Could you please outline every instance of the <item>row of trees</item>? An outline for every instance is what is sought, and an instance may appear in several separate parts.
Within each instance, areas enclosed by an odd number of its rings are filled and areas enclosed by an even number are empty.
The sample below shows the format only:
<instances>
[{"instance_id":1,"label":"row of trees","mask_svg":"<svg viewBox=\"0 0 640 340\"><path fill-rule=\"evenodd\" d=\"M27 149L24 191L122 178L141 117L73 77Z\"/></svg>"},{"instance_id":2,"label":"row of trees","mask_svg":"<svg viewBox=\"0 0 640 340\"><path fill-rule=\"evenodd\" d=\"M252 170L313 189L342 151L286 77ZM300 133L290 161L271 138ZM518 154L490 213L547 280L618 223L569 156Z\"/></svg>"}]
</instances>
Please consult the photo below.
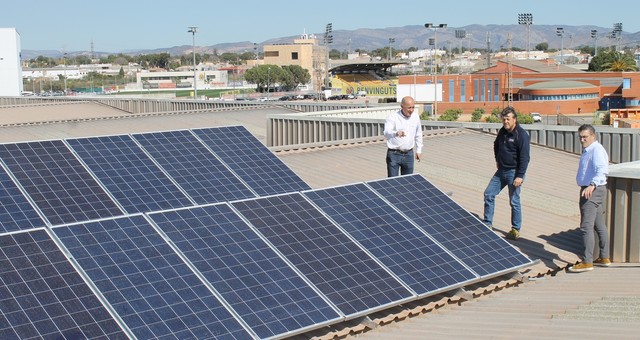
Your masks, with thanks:
<instances>
[{"instance_id":1,"label":"row of trees","mask_svg":"<svg viewBox=\"0 0 640 340\"><path fill-rule=\"evenodd\" d=\"M278 83L282 90L287 91L294 90L298 85L310 83L311 77L308 70L296 65L281 66L273 65L259 65L259 66L248 69L245 74L245 80L250 83L256 84L256 90L259 92L263 92L274 91L274 85Z\"/></svg>"}]
</instances>

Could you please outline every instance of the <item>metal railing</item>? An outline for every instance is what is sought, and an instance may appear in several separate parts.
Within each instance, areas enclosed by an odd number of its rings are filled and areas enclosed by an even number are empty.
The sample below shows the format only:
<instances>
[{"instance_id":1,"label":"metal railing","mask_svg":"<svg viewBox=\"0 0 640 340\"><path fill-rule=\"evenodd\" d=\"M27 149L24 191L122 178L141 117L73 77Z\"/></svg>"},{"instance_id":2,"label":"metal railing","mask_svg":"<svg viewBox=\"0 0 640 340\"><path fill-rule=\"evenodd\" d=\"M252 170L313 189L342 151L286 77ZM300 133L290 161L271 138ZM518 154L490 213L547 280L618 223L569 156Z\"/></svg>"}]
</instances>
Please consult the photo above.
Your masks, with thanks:
<instances>
[{"instance_id":1,"label":"metal railing","mask_svg":"<svg viewBox=\"0 0 640 340\"><path fill-rule=\"evenodd\" d=\"M384 118L388 114L395 111L397 107L390 107L344 110L312 114L275 114L267 116L267 146L282 149L289 144L298 146L304 144L311 146L316 143L338 142L349 139L378 137L383 136ZM618 163L640 160L640 129L620 128L615 128L608 126L596 126L598 139L608 152L611 162ZM529 132L532 143L576 154L581 154L581 145L578 139L577 126L566 126L531 124L523 124L522 127ZM448 128L466 128L495 134L503 126L497 123L450 122L428 121L422 121L423 130L430 130Z\"/></svg>"}]
</instances>

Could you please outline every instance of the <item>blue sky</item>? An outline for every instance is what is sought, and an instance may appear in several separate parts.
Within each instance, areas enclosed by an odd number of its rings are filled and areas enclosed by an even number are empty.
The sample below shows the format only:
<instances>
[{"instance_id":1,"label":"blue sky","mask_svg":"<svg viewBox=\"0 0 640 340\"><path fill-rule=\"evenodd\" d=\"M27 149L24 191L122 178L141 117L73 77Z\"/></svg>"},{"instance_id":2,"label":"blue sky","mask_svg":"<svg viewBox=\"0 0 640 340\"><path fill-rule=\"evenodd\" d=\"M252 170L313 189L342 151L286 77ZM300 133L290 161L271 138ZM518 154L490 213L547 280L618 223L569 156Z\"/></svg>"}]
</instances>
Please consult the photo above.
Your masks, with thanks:
<instances>
[{"instance_id":1,"label":"blue sky","mask_svg":"<svg viewBox=\"0 0 640 340\"><path fill-rule=\"evenodd\" d=\"M478 1L456 0L450 1L410 0L402 2L386 1L299 1L279 0L213 1L119 0L103 1L32 0L28 1L5 1L0 12L0 27L16 28L20 34L22 50L89 51L93 41L95 51L118 53L131 50L160 48L192 44L192 37L187 26L197 26L196 45L201 46L247 41L260 43L268 39L310 33L323 33L327 23L333 23L333 30L351 30L361 28L381 28L423 24L427 22L446 23L451 27L460 27L472 24L517 24L517 13L532 13L535 25L593 25L612 28L614 23L623 23L623 32L634 33L640 31L640 22L637 18L637 1L617 0L608 7L607 2L590 0L574 1L541 0L535 1Z\"/></svg>"}]
</instances>

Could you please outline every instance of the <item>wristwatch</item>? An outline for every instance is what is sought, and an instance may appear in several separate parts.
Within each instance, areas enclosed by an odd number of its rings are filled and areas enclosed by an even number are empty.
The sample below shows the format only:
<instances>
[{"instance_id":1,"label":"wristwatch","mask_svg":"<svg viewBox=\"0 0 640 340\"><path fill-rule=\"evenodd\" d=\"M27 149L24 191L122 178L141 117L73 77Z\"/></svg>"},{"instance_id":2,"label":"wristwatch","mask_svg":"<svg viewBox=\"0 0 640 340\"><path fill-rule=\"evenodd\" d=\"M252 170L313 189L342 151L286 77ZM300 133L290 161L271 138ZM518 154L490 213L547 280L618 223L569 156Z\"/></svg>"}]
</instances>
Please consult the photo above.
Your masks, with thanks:
<instances>
[{"instance_id":1,"label":"wristwatch","mask_svg":"<svg viewBox=\"0 0 640 340\"><path fill-rule=\"evenodd\" d=\"M597 187L595 183L593 182L592 181L589 185L589 186L593 186L595 189Z\"/></svg>"}]
</instances>

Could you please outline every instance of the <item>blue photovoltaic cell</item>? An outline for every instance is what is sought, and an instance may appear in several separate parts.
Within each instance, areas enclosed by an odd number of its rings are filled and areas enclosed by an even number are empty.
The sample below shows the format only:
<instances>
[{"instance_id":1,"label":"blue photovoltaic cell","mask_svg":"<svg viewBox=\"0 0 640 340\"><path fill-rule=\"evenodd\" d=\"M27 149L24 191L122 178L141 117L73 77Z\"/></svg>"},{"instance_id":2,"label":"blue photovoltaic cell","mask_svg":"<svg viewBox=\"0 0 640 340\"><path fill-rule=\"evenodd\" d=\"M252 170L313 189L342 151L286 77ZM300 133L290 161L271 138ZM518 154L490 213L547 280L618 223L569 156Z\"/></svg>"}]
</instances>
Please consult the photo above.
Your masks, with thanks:
<instances>
[{"instance_id":1,"label":"blue photovoltaic cell","mask_svg":"<svg viewBox=\"0 0 640 340\"><path fill-rule=\"evenodd\" d=\"M199 204L214 203L254 197L256 196L219 160L189 131L185 130L140 134L132 135L174 180Z\"/></svg>"},{"instance_id":2,"label":"blue photovoltaic cell","mask_svg":"<svg viewBox=\"0 0 640 340\"><path fill-rule=\"evenodd\" d=\"M117 206L61 140L10 144L0 144L0 156L18 181L24 188L34 202L50 223L54 225L122 215L122 211Z\"/></svg>"},{"instance_id":3,"label":"blue photovoltaic cell","mask_svg":"<svg viewBox=\"0 0 640 340\"><path fill-rule=\"evenodd\" d=\"M497 273L532 263L532 261L491 230L480 221L456 203L448 196L440 191L421 175L415 175L395 177L367 183L415 222L434 238L472 269L481 276Z\"/></svg>"},{"instance_id":4,"label":"blue photovoltaic cell","mask_svg":"<svg viewBox=\"0 0 640 340\"><path fill-rule=\"evenodd\" d=\"M215 205L150 214L150 218L159 226L252 329L261 338L280 336L308 327L337 320L340 315L314 290L226 204Z\"/></svg>"},{"instance_id":5,"label":"blue photovoltaic cell","mask_svg":"<svg viewBox=\"0 0 640 340\"><path fill-rule=\"evenodd\" d=\"M191 130L225 163L260 196L265 196L273 194L286 193L309 189L311 188L269 150L253 136L242 126L232 126L206 129L197 129Z\"/></svg>"},{"instance_id":6,"label":"blue photovoltaic cell","mask_svg":"<svg viewBox=\"0 0 640 340\"><path fill-rule=\"evenodd\" d=\"M126 335L48 235L43 228L26 232L0 236L0 338L5 339L128 339Z\"/></svg>"},{"instance_id":7,"label":"blue photovoltaic cell","mask_svg":"<svg viewBox=\"0 0 640 340\"><path fill-rule=\"evenodd\" d=\"M343 228L417 293L421 295L468 281L477 278L475 274L471 272L462 264L438 245L373 191L364 184L355 184L346 186L305 192L303 194L308 197L339 225Z\"/></svg>"},{"instance_id":8,"label":"blue photovoltaic cell","mask_svg":"<svg viewBox=\"0 0 640 340\"><path fill-rule=\"evenodd\" d=\"M323 293L346 315L362 312L388 304L396 303L413 295L408 290L344 234L326 217L299 193L288 194L235 202L232 203L261 233Z\"/></svg>"},{"instance_id":9,"label":"blue photovoltaic cell","mask_svg":"<svg viewBox=\"0 0 640 340\"><path fill-rule=\"evenodd\" d=\"M44 226L45 224L38 214L2 167L0 167L0 233L21 230L25 230Z\"/></svg>"},{"instance_id":10,"label":"blue photovoltaic cell","mask_svg":"<svg viewBox=\"0 0 640 340\"><path fill-rule=\"evenodd\" d=\"M73 139L66 140L85 163L127 212L131 213L155 211L164 209L175 208L193 205L185 195L161 170L128 135L110 136Z\"/></svg>"},{"instance_id":11,"label":"blue photovoltaic cell","mask_svg":"<svg viewBox=\"0 0 640 340\"><path fill-rule=\"evenodd\" d=\"M240 324L198 278L153 228L143 216L136 216L119 218L62 227L53 228L54 231L125 323L139 339L147 339L168 337L182 339L224 338L229 339L245 339L251 337Z\"/></svg>"}]
</instances>

